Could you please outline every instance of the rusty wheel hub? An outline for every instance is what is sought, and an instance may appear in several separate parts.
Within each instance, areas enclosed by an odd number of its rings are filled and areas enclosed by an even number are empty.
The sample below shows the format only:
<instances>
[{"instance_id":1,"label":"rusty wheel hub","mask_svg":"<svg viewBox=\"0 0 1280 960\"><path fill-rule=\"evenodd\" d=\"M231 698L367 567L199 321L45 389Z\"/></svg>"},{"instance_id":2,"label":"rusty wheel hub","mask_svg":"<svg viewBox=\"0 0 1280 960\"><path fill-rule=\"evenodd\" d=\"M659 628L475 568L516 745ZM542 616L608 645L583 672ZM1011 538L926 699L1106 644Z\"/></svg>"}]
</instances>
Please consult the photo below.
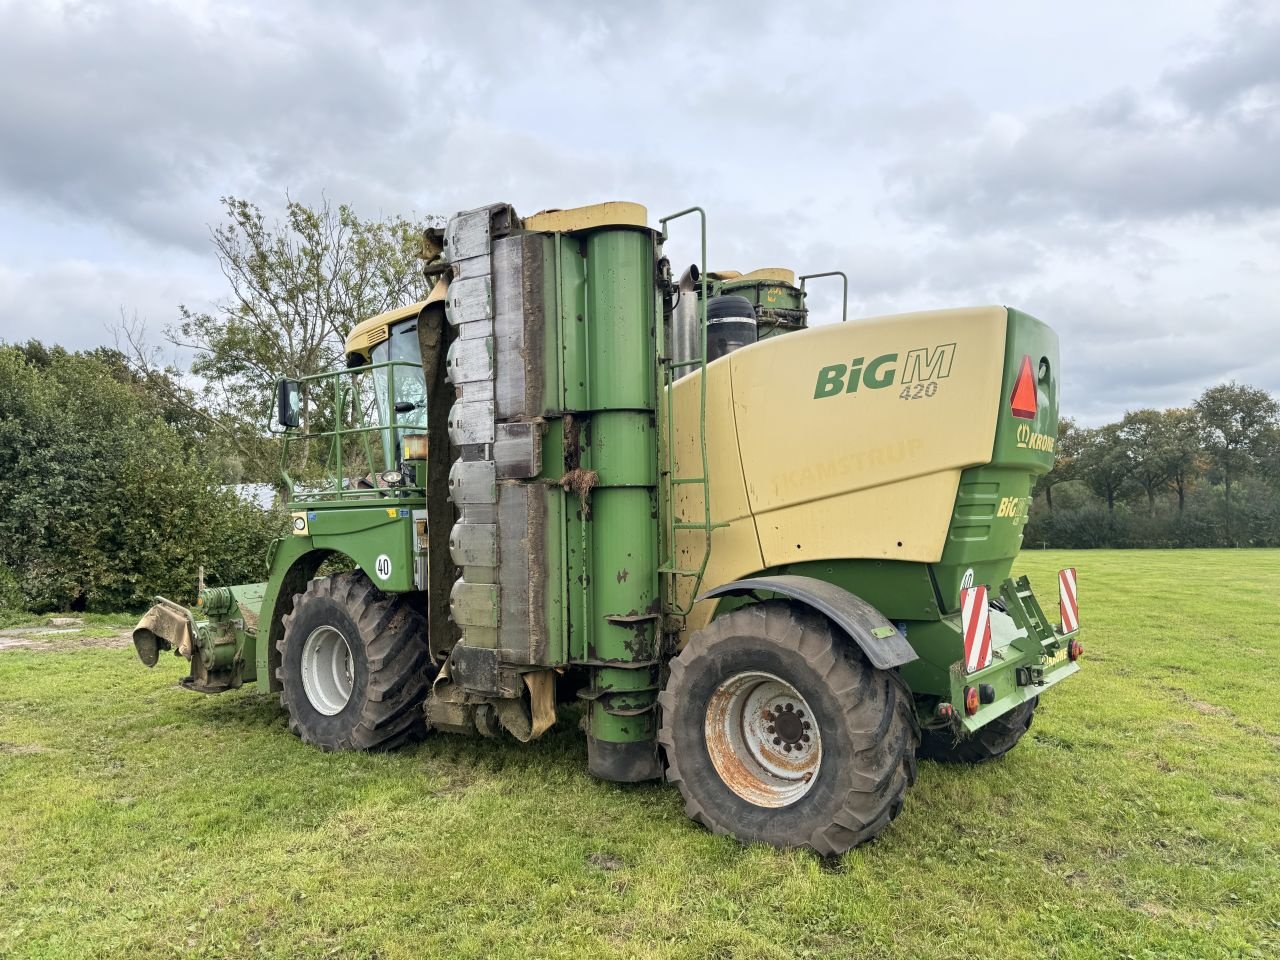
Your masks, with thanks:
<instances>
[{"instance_id":1,"label":"rusty wheel hub","mask_svg":"<svg viewBox=\"0 0 1280 960\"><path fill-rule=\"evenodd\" d=\"M810 790L819 772L821 760L821 736L809 705L790 684L771 674L753 671L734 675L721 683L709 698L705 724L705 738L712 763L724 783L740 797L758 806L777 808L795 803Z\"/></svg>"}]
</instances>

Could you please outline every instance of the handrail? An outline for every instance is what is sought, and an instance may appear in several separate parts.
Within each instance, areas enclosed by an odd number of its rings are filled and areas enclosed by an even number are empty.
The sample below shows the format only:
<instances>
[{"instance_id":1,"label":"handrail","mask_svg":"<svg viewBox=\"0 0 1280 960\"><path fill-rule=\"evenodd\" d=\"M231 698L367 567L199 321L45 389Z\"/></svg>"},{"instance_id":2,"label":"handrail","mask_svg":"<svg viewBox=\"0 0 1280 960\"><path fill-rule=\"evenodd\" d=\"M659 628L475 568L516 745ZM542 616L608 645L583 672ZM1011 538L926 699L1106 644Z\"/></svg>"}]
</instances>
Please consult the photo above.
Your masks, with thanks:
<instances>
[{"instance_id":1,"label":"handrail","mask_svg":"<svg viewBox=\"0 0 1280 960\"><path fill-rule=\"evenodd\" d=\"M665 505L667 515L663 518L664 556L660 571L672 577L669 593L669 609L678 616L687 616L693 605L710 559L712 522L710 509L709 464L706 439L706 389L707 325L706 314L708 298L706 263L706 213L701 207L695 206L659 219L663 243L669 239L668 222L696 213L700 221L700 277L701 294L698 305L699 339L700 352L697 358L674 362L666 357L664 344L659 340L659 361L665 372L663 377L666 408L665 480L660 498L660 508ZM699 417L698 428L701 475L697 477L674 477L674 418L673 373L676 368L699 367L702 373L699 384ZM701 529L704 533L704 547L700 564L696 570L681 570L676 561L677 551L676 532L683 529ZM678 484L698 483L702 485L703 518L701 523L677 520L674 487ZM692 577L695 581L687 606L676 602L675 577Z\"/></svg>"},{"instance_id":2,"label":"handrail","mask_svg":"<svg viewBox=\"0 0 1280 960\"><path fill-rule=\"evenodd\" d=\"M300 386L332 380L334 385L333 404L334 426L330 429L310 431L306 429L286 431L281 452L281 476L291 502L295 499L295 482L288 469L291 446L300 441L329 440L329 453L326 459L326 470L332 469L333 489L306 493L307 499L324 500L366 500L373 494L393 491L399 495L424 495L423 487L414 485L391 488L348 488L344 486L343 443L346 438L360 438L371 474L380 472L374 461L370 434L382 435L385 451L394 449L398 434L406 429L406 425L397 422L395 411L395 367L407 367L420 373L420 364L414 361L400 359L383 361L345 370L327 371L295 378ZM387 370L386 410L377 410L380 421L385 413L385 422L370 424L365 422L364 409L356 394L347 384L345 378L355 379L364 374L371 374L381 370ZM352 410L358 422L350 427L345 425L346 404L353 400Z\"/></svg>"},{"instance_id":3,"label":"handrail","mask_svg":"<svg viewBox=\"0 0 1280 960\"><path fill-rule=\"evenodd\" d=\"M842 277L843 283L842 322L847 322L848 298L848 276L842 271L836 270L810 274L799 277L800 287L802 294L805 292L805 280L834 276Z\"/></svg>"}]
</instances>

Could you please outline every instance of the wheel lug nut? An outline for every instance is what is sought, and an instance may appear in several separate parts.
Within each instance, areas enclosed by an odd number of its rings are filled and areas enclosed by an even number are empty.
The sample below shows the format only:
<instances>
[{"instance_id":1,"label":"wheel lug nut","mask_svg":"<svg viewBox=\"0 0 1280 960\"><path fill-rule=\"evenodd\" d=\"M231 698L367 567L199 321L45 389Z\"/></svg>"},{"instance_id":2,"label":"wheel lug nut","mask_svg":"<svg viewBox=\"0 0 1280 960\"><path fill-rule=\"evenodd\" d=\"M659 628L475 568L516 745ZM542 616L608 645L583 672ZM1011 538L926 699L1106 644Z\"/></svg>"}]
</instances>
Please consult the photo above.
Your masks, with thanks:
<instances>
[{"instance_id":1,"label":"wheel lug nut","mask_svg":"<svg viewBox=\"0 0 1280 960\"><path fill-rule=\"evenodd\" d=\"M767 727L767 731L770 735L771 734L775 733L775 726L771 725Z\"/></svg>"},{"instance_id":2,"label":"wheel lug nut","mask_svg":"<svg viewBox=\"0 0 1280 960\"><path fill-rule=\"evenodd\" d=\"M810 738L808 734L803 734L801 738L802 742L806 742L806 743L810 741Z\"/></svg>"},{"instance_id":3,"label":"wheel lug nut","mask_svg":"<svg viewBox=\"0 0 1280 960\"><path fill-rule=\"evenodd\" d=\"M780 745L781 745L782 742L780 738L776 737L772 741L775 746Z\"/></svg>"},{"instance_id":4,"label":"wheel lug nut","mask_svg":"<svg viewBox=\"0 0 1280 960\"><path fill-rule=\"evenodd\" d=\"M787 752L791 752L793 748L791 744L789 743L784 745L784 751Z\"/></svg>"},{"instance_id":5,"label":"wheel lug nut","mask_svg":"<svg viewBox=\"0 0 1280 960\"><path fill-rule=\"evenodd\" d=\"M804 721L803 725L803 729L807 730L811 729L811 725L809 721Z\"/></svg>"}]
</instances>

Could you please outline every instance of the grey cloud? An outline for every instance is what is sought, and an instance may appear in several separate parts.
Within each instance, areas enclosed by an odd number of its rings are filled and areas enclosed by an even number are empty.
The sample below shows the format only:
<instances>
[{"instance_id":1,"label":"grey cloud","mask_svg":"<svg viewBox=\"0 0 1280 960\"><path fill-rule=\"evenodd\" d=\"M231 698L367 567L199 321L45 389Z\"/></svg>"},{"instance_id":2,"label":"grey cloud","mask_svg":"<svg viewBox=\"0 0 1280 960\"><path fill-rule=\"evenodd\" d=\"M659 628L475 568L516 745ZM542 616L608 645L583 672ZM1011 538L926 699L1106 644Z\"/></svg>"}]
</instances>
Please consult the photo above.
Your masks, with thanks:
<instances>
[{"instance_id":1,"label":"grey cloud","mask_svg":"<svg viewBox=\"0 0 1280 960\"><path fill-rule=\"evenodd\" d=\"M1234 6L1226 17L1226 33L1205 52L1187 64L1169 72L1165 80L1186 105L1202 113L1217 113L1241 97L1254 93L1270 94L1272 110L1276 108L1276 97L1280 92L1280 17L1268 18L1256 3Z\"/></svg>"},{"instance_id":2,"label":"grey cloud","mask_svg":"<svg viewBox=\"0 0 1280 960\"><path fill-rule=\"evenodd\" d=\"M654 89L632 81L652 68L645 51L663 27L662 19L627 6L606 10L565 2L536 6L520 3L479 6L388 4L356 9L347 4L220 5L210 10L134 0L53 8L0 5L0 85L23 94L0 102L0 130L21 148L0 153L0 190L28 205L116 223L163 246L172 243L203 251L217 196L231 192L270 201L288 189L312 198L324 190L365 210L456 210L514 190L536 207L577 188L588 198L680 181L673 169L619 146L651 139L655 126L633 122L654 100ZM551 102L572 93L586 109Z\"/></svg>"},{"instance_id":3,"label":"grey cloud","mask_svg":"<svg viewBox=\"0 0 1280 960\"><path fill-rule=\"evenodd\" d=\"M172 268L128 269L101 265L82 260L62 260L25 270L0 266L0 341L18 343L33 339L59 344L69 349L88 349L113 342L112 328L120 321L120 310L148 325L152 345L161 347L163 327L176 318L176 305L181 302L196 303L208 302L218 296L218 288L209 277Z\"/></svg>"},{"instance_id":4,"label":"grey cloud","mask_svg":"<svg viewBox=\"0 0 1280 960\"><path fill-rule=\"evenodd\" d=\"M932 233L908 240L872 242L864 240L844 245L818 244L808 250L802 260L807 263L837 263L847 265L854 298L874 310L910 302L913 308L925 300L932 304L955 303L955 298L963 296L965 303L1000 301L1015 280L1035 275L1042 262L1043 249L1011 234L958 239Z\"/></svg>"},{"instance_id":5,"label":"grey cloud","mask_svg":"<svg viewBox=\"0 0 1280 960\"><path fill-rule=\"evenodd\" d=\"M1150 91L1123 90L1075 107L1020 119L996 114L965 136L949 138L929 153L917 154L889 164L888 176L900 211L914 220L943 220L962 230L980 230L995 225L1046 227L1067 218L1083 216L1101 222L1186 216L1239 217L1280 209L1280 180L1274 174L1280 139L1280 21L1240 15L1227 22L1229 33L1194 61L1171 72Z\"/></svg>"},{"instance_id":6,"label":"grey cloud","mask_svg":"<svg viewBox=\"0 0 1280 960\"><path fill-rule=\"evenodd\" d=\"M220 7L207 19L159 4L124 3L99 6L38 7L11 3L0 8L0 86L13 93L0 101L0 125L9 146L0 155L0 190L87 217L106 218L161 241L197 246L205 241L201 217L191 215L251 170L276 168L282 175L339 152L350 142L376 136L402 122L405 107L375 45L349 33L332 33L306 18L251 17L247 11Z\"/></svg>"},{"instance_id":7,"label":"grey cloud","mask_svg":"<svg viewBox=\"0 0 1280 960\"><path fill-rule=\"evenodd\" d=\"M1206 386L1233 378L1280 393L1280 370L1270 359L1270 351L1260 353L1259 330L1280 327L1280 316L1272 303L1238 303L1228 296L1208 296L1185 302L1139 300L1102 285L1094 288L1052 287L1027 289L1018 304L1036 315L1051 321L1060 335L1063 379L1062 411L1089 424L1117 419L1127 410L1150 406L1187 406Z\"/></svg>"},{"instance_id":8,"label":"grey cloud","mask_svg":"<svg viewBox=\"0 0 1280 960\"><path fill-rule=\"evenodd\" d=\"M1042 117L1010 135L996 123L928 161L915 160L899 165L890 177L897 184L902 210L914 218L943 219L963 229L979 229L992 224L1045 225L1081 214L1104 221L1203 214L1233 216L1270 210L1280 205L1280 181L1272 175L1280 142L1280 127L1268 118L1243 127L1228 117L1204 121L1156 116L1131 102L1114 102Z\"/></svg>"}]
</instances>

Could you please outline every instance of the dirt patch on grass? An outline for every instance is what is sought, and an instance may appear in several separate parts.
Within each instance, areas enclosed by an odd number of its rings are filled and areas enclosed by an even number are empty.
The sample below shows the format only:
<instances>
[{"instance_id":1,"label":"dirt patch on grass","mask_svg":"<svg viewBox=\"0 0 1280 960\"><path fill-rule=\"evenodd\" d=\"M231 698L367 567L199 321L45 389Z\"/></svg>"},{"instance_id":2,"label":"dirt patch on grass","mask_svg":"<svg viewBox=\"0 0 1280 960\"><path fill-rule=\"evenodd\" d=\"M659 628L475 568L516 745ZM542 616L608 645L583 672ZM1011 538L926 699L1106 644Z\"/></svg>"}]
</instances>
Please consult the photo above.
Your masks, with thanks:
<instances>
[{"instance_id":1,"label":"dirt patch on grass","mask_svg":"<svg viewBox=\"0 0 1280 960\"><path fill-rule=\"evenodd\" d=\"M1180 687L1172 686L1165 686L1165 689L1175 696L1180 701L1188 705L1198 713L1205 715L1229 717L1235 716L1230 709L1224 706L1200 700L1194 697L1186 690Z\"/></svg>"},{"instance_id":2,"label":"dirt patch on grass","mask_svg":"<svg viewBox=\"0 0 1280 960\"><path fill-rule=\"evenodd\" d=\"M117 630L108 635L86 635L83 629L53 629L39 628L12 628L0 631L0 653L16 650L43 652L61 652L89 648L123 648L131 644L131 630Z\"/></svg>"},{"instance_id":3,"label":"dirt patch on grass","mask_svg":"<svg viewBox=\"0 0 1280 960\"><path fill-rule=\"evenodd\" d=\"M1199 713L1207 715L1230 716L1232 711L1224 707L1198 700L1193 699L1188 701L1191 706Z\"/></svg>"},{"instance_id":4,"label":"dirt patch on grass","mask_svg":"<svg viewBox=\"0 0 1280 960\"><path fill-rule=\"evenodd\" d=\"M474 771L465 767L459 766L449 771L436 773L441 782L427 791L429 796L440 799L460 796L466 793L479 779Z\"/></svg>"},{"instance_id":5,"label":"dirt patch on grass","mask_svg":"<svg viewBox=\"0 0 1280 960\"><path fill-rule=\"evenodd\" d=\"M590 865L606 872L616 871L622 869L625 865L624 861L619 857L613 854L604 852L597 852L589 855L586 859Z\"/></svg>"},{"instance_id":6,"label":"dirt patch on grass","mask_svg":"<svg viewBox=\"0 0 1280 960\"><path fill-rule=\"evenodd\" d=\"M1238 718L1232 710L1224 706L1203 701L1195 698L1183 688L1167 686L1163 688L1171 693L1180 701L1188 705L1198 713L1207 716L1217 716L1225 718L1239 731L1263 738L1274 749L1280 751L1280 735L1257 725L1244 722Z\"/></svg>"},{"instance_id":7,"label":"dirt patch on grass","mask_svg":"<svg viewBox=\"0 0 1280 960\"><path fill-rule=\"evenodd\" d=\"M1247 732L1265 739L1273 749L1280 751L1280 734L1275 733L1258 726L1249 724L1238 724L1239 728Z\"/></svg>"},{"instance_id":8,"label":"dirt patch on grass","mask_svg":"<svg viewBox=\"0 0 1280 960\"><path fill-rule=\"evenodd\" d=\"M38 744L20 744L0 741L0 755L19 756L24 756L44 754L51 752L48 748Z\"/></svg>"}]
</instances>

